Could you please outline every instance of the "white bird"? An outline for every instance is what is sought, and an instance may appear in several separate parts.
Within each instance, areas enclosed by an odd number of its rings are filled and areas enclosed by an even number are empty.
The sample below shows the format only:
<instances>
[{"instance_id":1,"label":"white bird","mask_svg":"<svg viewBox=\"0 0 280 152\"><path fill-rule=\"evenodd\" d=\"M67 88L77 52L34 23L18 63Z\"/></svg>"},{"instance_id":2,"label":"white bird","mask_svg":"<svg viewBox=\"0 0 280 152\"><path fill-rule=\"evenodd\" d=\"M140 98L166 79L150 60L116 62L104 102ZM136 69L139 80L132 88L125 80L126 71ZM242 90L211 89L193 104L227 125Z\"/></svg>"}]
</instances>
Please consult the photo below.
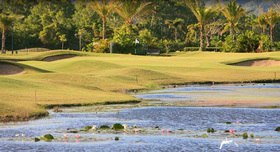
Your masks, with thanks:
<instances>
[{"instance_id":1,"label":"white bird","mask_svg":"<svg viewBox=\"0 0 280 152\"><path fill-rule=\"evenodd\" d=\"M124 130L127 130L128 127L127 124L123 124Z\"/></svg>"},{"instance_id":2,"label":"white bird","mask_svg":"<svg viewBox=\"0 0 280 152\"><path fill-rule=\"evenodd\" d=\"M19 134L15 134L16 137L19 137Z\"/></svg>"},{"instance_id":3,"label":"white bird","mask_svg":"<svg viewBox=\"0 0 280 152\"><path fill-rule=\"evenodd\" d=\"M96 129L96 125L93 125L92 128L93 131L97 130Z\"/></svg>"},{"instance_id":4,"label":"white bird","mask_svg":"<svg viewBox=\"0 0 280 152\"><path fill-rule=\"evenodd\" d=\"M232 140L228 140L226 137L226 140L221 142L220 149L222 149L222 146L225 144L231 144L232 142L238 147L239 147L237 143Z\"/></svg>"}]
</instances>

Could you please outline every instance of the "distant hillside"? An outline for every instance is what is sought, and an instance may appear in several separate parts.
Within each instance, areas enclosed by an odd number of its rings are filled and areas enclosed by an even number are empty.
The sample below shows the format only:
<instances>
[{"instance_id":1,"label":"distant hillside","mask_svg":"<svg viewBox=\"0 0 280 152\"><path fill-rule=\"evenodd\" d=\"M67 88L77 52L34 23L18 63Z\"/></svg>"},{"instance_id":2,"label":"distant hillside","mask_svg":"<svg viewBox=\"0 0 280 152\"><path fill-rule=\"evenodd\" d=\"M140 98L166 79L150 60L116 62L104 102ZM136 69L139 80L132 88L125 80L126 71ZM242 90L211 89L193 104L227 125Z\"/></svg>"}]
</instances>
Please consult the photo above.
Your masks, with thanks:
<instances>
[{"instance_id":1,"label":"distant hillside","mask_svg":"<svg viewBox=\"0 0 280 152\"><path fill-rule=\"evenodd\" d=\"M242 4L244 8L245 7L248 10L253 10L252 14L253 13L257 15L260 13L258 9L259 5L264 11L266 11L270 8L273 7L274 4L280 4L280 1L278 0L237 0L237 3ZM216 4L216 0L205 0L207 6L208 5L214 5ZM218 0L223 3L225 2L229 2L233 0Z\"/></svg>"}]
</instances>

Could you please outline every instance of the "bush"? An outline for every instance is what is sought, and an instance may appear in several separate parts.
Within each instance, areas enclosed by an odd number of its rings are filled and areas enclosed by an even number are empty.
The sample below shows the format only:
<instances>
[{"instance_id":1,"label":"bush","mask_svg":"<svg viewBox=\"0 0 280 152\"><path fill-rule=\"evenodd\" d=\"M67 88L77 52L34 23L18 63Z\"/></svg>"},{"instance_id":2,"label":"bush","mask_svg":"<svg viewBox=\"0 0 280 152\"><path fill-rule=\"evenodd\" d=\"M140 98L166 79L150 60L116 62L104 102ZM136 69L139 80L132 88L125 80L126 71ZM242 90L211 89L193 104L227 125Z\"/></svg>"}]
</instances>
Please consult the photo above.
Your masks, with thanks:
<instances>
[{"instance_id":1,"label":"bush","mask_svg":"<svg viewBox=\"0 0 280 152\"><path fill-rule=\"evenodd\" d=\"M138 31L137 27L132 25L131 27L123 26L114 30L114 38L113 38L118 45L115 45L114 50L114 52L121 53L132 53L135 49L135 41L137 38L137 31Z\"/></svg>"},{"instance_id":2,"label":"bush","mask_svg":"<svg viewBox=\"0 0 280 152\"><path fill-rule=\"evenodd\" d=\"M104 41L102 38L101 40L97 41L95 45L93 45L93 52L98 53L109 53L110 51L110 41L109 43L108 39L104 39Z\"/></svg>"},{"instance_id":3,"label":"bush","mask_svg":"<svg viewBox=\"0 0 280 152\"><path fill-rule=\"evenodd\" d=\"M220 40L220 36L214 36L212 39L211 44L212 46L221 47L222 47L223 43L221 39Z\"/></svg>"},{"instance_id":4,"label":"bush","mask_svg":"<svg viewBox=\"0 0 280 152\"><path fill-rule=\"evenodd\" d=\"M236 51L236 47L234 41L234 40L230 35L225 38L225 42L223 44L223 49L224 47L223 51L226 52L235 52Z\"/></svg>"},{"instance_id":5,"label":"bush","mask_svg":"<svg viewBox=\"0 0 280 152\"><path fill-rule=\"evenodd\" d=\"M157 38L153 36L149 30L148 29L144 29L144 30L139 31L139 40L143 42L142 43L146 44L150 49L150 47L153 48L157 48L159 47L157 42Z\"/></svg>"},{"instance_id":6,"label":"bush","mask_svg":"<svg viewBox=\"0 0 280 152\"><path fill-rule=\"evenodd\" d=\"M118 123L117 123L113 125L112 129L119 130L124 129L124 126Z\"/></svg>"},{"instance_id":7,"label":"bush","mask_svg":"<svg viewBox=\"0 0 280 152\"><path fill-rule=\"evenodd\" d=\"M260 44L260 37L253 32L254 31L248 31L248 30L243 34L238 35L237 40L237 46L236 51L239 52L255 52L259 46Z\"/></svg>"}]
</instances>

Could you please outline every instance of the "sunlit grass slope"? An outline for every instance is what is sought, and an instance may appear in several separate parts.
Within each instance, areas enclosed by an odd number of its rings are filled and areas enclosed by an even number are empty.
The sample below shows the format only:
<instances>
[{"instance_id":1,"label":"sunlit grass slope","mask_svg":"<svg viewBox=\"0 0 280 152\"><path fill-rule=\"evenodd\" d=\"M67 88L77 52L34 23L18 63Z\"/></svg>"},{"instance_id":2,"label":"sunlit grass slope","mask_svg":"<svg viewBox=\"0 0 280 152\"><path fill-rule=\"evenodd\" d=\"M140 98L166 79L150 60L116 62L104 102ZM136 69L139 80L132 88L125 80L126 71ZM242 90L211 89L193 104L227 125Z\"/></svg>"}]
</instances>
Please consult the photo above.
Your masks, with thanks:
<instances>
[{"instance_id":1,"label":"sunlit grass slope","mask_svg":"<svg viewBox=\"0 0 280 152\"><path fill-rule=\"evenodd\" d=\"M71 51L58 51L52 51L36 53L21 53L17 55L0 55L0 60L10 60L8 62L12 62L11 60L17 60L18 62L13 63L25 69L26 73L19 75L0 76L0 115L11 115L24 113L28 112L32 114L46 111L40 105L46 106L55 105L78 105L111 102L132 101L137 99L129 95L124 94L125 90L134 89L141 89L148 88L153 89L162 84L200 82L234 82L264 80L270 80L274 79L274 72L278 72L280 80L280 67L241 67L228 65L226 64L252 59L269 58L276 59L280 59L280 52L266 53L248 53L244 54L232 53L219 53L201 52L179 53L173 54L169 57L162 57L140 56L113 54L100 54L86 53ZM40 61L45 57L62 54L75 54L79 56L73 58L60 60L52 62ZM37 100L35 104L35 89L37 93Z\"/></svg>"}]
</instances>

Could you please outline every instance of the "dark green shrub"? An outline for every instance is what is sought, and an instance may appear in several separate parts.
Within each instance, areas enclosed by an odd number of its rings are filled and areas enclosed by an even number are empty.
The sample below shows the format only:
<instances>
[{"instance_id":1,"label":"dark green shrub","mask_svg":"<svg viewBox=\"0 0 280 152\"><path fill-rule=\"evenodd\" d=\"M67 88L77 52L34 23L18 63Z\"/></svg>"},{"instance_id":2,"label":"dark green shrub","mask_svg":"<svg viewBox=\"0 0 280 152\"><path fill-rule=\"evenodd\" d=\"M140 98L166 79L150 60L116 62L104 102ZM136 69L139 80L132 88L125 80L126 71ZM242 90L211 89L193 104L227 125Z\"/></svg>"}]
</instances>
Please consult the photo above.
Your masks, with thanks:
<instances>
[{"instance_id":1,"label":"dark green shrub","mask_svg":"<svg viewBox=\"0 0 280 152\"><path fill-rule=\"evenodd\" d=\"M117 123L113 125L112 129L119 130L124 129L124 128L121 124Z\"/></svg>"}]
</instances>

